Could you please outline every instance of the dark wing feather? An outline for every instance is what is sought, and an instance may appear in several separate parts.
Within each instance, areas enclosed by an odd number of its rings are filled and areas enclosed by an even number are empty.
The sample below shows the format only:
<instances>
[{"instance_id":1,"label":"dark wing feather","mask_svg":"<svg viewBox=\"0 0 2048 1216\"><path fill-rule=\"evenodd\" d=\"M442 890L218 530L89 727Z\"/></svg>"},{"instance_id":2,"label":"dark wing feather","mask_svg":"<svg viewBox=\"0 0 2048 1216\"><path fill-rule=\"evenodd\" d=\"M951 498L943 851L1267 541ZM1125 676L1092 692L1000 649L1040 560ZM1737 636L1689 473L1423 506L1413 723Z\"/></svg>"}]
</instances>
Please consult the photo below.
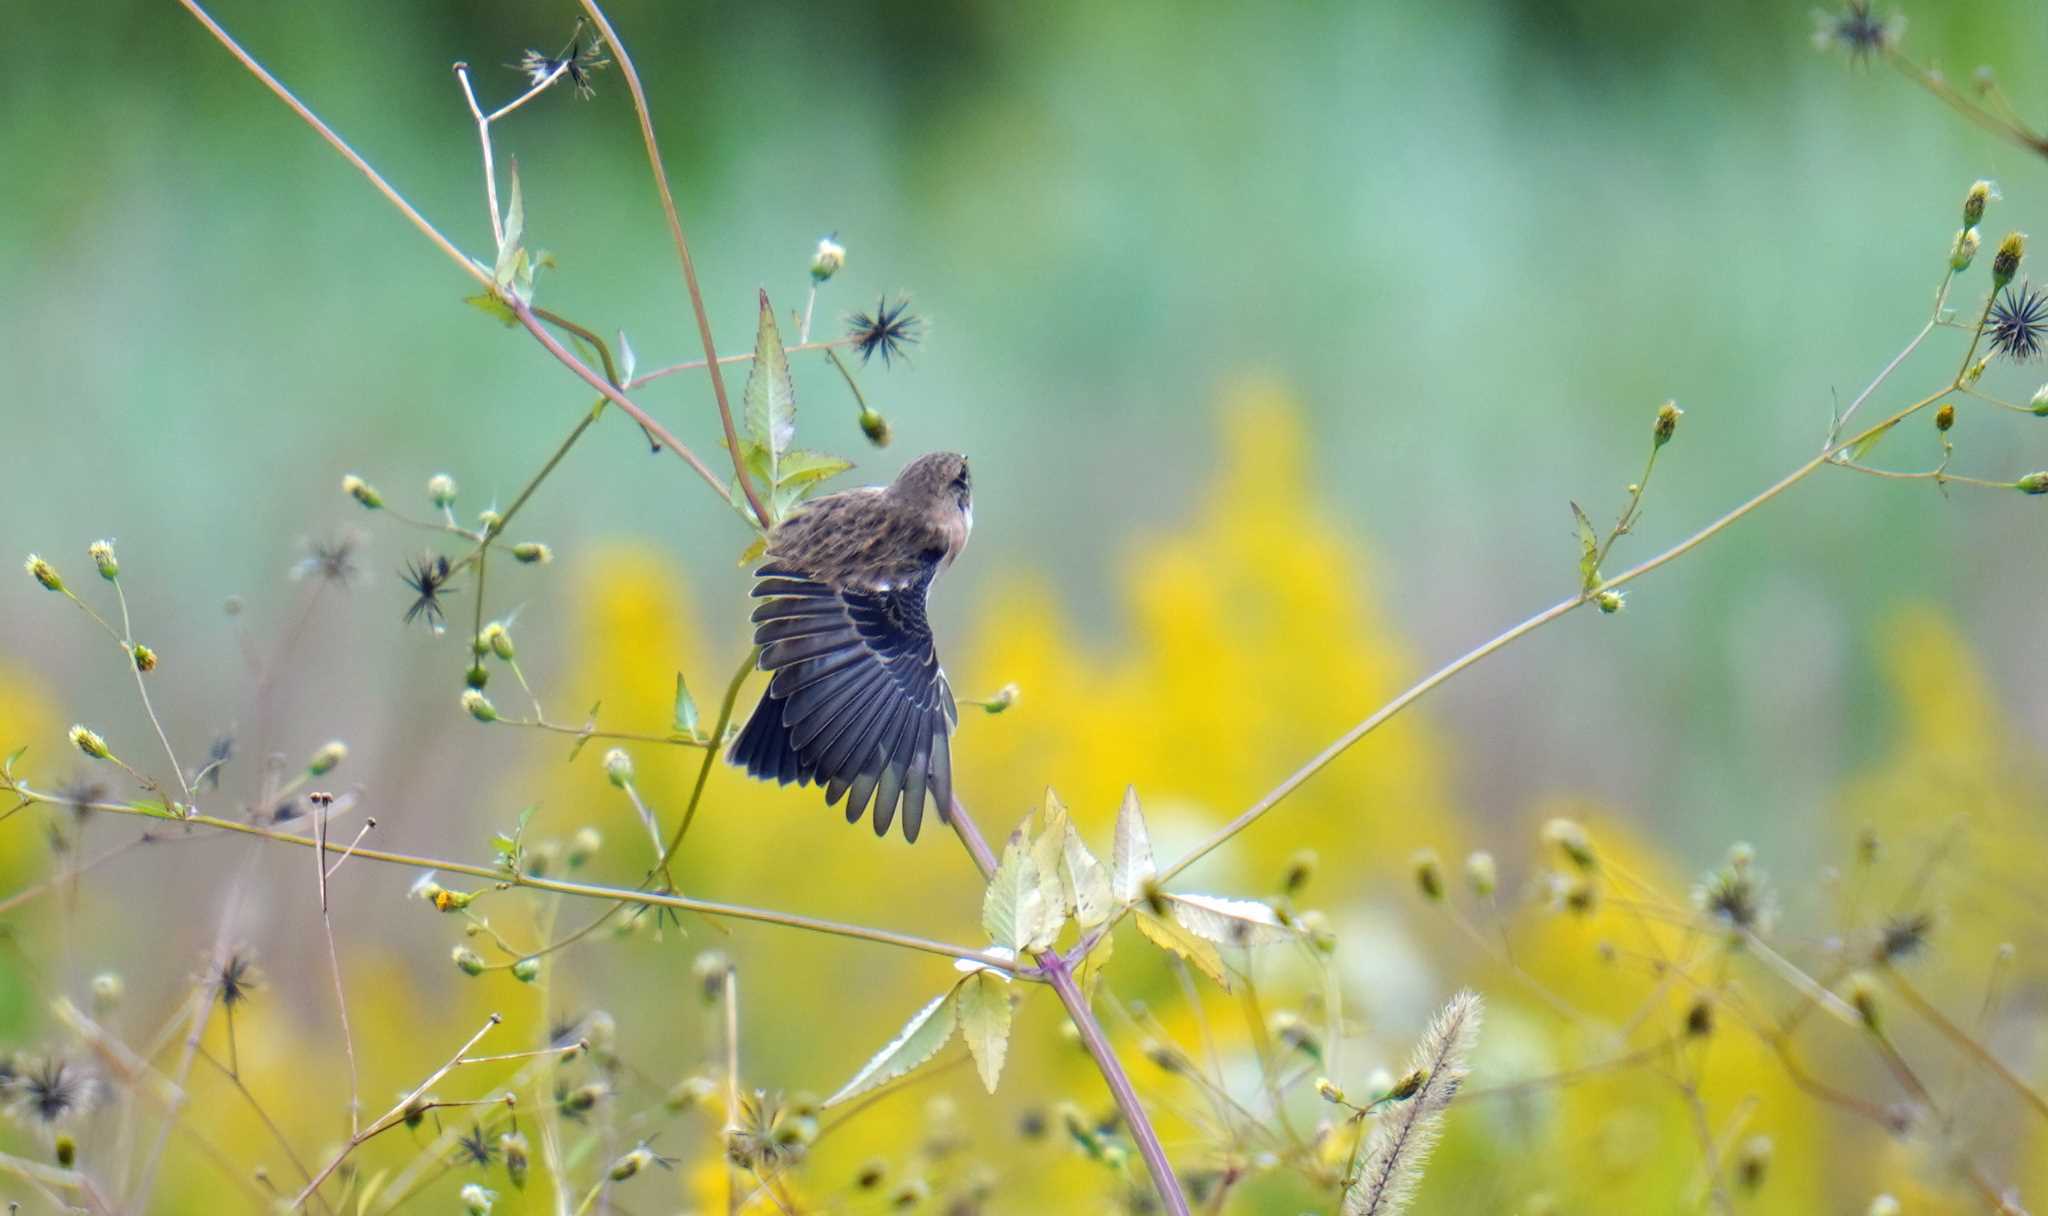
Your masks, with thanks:
<instances>
[{"instance_id":1,"label":"dark wing feather","mask_svg":"<svg viewBox=\"0 0 2048 1216\"><path fill-rule=\"evenodd\" d=\"M760 568L754 594L763 601L753 612L761 668L771 674L769 687L729 754L730 760L758 778L825 786L828 805L846 796L848 822L858 822L872 806L876 833L885 836L900 811L906 840L916 840L928 796L936 801L942 821L950 821L951 779L949 735L958 714L937 657L925 610L932 570L908 585L882 590L835 587L781 563Z\"/></svg>"}]
</instances>

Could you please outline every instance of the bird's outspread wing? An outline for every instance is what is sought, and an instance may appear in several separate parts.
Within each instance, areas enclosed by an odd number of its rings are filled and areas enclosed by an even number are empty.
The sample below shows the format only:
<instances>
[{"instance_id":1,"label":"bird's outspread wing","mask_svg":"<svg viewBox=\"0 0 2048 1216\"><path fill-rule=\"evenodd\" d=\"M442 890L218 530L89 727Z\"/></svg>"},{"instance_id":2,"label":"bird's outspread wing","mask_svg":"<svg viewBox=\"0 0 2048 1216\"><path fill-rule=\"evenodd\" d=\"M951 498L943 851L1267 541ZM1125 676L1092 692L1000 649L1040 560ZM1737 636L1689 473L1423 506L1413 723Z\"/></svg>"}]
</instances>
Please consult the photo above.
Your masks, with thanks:
<instances>
[{"instance_id":1,"label":"bird's outspread wing","mask_svg":"<svg viewBox=\"0 0 2048 1216\"><path fill-rule=\"evenodd\" d=\"M772 675L767 690L729 757L755 777L825 786L828 806L846 797L848 823L858 822L872 801L876 835L886 835L901 806L905 839L917 839L927 794L935 801L942 821L949 821L952 796L949 739L958 711L937 657L925 610L933 568L901 585L837 586L774 560L759 568L753 595L763 601L753 613L761 668Z\"/></svg>"}]
</instances>

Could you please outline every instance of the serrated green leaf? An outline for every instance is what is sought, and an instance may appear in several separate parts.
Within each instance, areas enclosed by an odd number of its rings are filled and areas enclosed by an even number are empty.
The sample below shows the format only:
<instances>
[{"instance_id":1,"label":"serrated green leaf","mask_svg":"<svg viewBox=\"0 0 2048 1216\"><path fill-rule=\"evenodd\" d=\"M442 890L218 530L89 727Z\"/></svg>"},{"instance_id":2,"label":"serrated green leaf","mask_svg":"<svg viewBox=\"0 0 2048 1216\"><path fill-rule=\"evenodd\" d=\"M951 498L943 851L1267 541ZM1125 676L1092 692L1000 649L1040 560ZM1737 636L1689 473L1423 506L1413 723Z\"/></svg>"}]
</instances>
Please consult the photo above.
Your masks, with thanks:
<instances>
[{"instance_id":1,"label":"serrated green leaf","mask_svg":"<svg viewBox=\"0 0 2048 1216\"><path fill-rule=\"evenodd\" d=\"M780 481L782 485L807 484L828 479L855 467L853 462L832 454L798 449L791 449L781 455L779 462Z\"/></svg>"},{"instance_id":2,"label":"serrated green leaf","mask_svg":"<svg viewBox=\"0 0 2048 1216\"><path fill-rule=\"evenodd\" d=\"M756 536L752 543L743 551L738 560L738 564L742 566L750 565L765 554L767 547L767 540L765 536Z\"/></svg>"},{"instance_id":3,"label":"serrated green leaf","mask_svg":"<svg viewBox=\"0 0 2048 1216\"><path fill-rule=\"evenodd\" d=\"M988 1092L995 1093L1004 1064L1012 1020L1012 1009L1007 982L992 971L982 970L969 975L956 987L960 1029Z\"/></svg>"},{"instance_id":4,"label":"serrated green leaf","mask_svg":"<svg viewBox=\"0 0 2048 1216\"><path fill-rule=\"evenodd\" d=\"M162 818L181 818L172 811L168 803L161 799L143 799L130 804L132 809L142 814Z\"/></svg>"},{"instance_id":5,"label":"serrated green leaf","mask_svg":"<svg viewBox=\"0 0 2048 1216\"><path fill-rule=\"evenodd\" d=\"M1014 839L1006 846L1001 862L988 884L984 899L983 924L993 943L1019 953L1049 945L1049 939L1041 941L1043 922L1047 919L1043 889L1037 868L1025 843Z\"/></svg>"},{"instance_id":6,"label":"serrated green leaf","mask_svg":"<svg viewBox=\"0 0 2048 1216\"><path fill-rule=\"evenodd\" d=\"M1590 591L1597 587L1601 581L1598 570L1599 544L1596 532L1589 517L1574 500L1570 505L1574 518L1580 548L1579 571L1583 590Z\"/></svg>"},{"instance_id":7,"label":"serrated green leaf","mask_svg":"<svg viewBox=\"0 0 2048 1216\"><path fill-rule=\"evenodd\" d=\"M1145 887L1156 878L1157 871L1149 840L1149 836L1133 785L1128 788L1117 818L1112 856L1111 883L1113 897L1121 904L1135 903L1144 893Z\"/></svg>"},{"instance_id":8,"label":"serrated green leaf","mask_svg":"<svg viewBox=\"0 0 2048 1216\"><path fill-rule=\"evenodd\" d=\"M518 326L519 322L517 314L494 292L484 291L464 298L464 302L497 319L509 328Z\"/></svg>"},{"instance_id":9,"label":"serrated green leaf","mask_svg":"<svg viewBox=\"0 0 2048 1216\"><path fill-rule=\"evenodd\" d=\"M624 330L620 329L617 334L619 369L624 380L629 382L634 379L637 368L637 356Z\"/></svg>"},{"instance_id":10,"label":"serrated green leaf","mask_svg":"<svg viewBox=\"0 0 2048 1216\"><path fill-rule=\"evenodd\" d=\"M673 728L676 733L695 736L698 729L699 716L697 706L688 688L683 673L678 672L676 678L676 689L673 714Z\"/></svg>"},{"instance_id":11,"label":"serrated green leaf","mask_svg":"<svg viewBox=\"0 0 2048 1216\"><path fill-rule=\"evenodd\" d=\"M896 1038L875 1054L841 1089L821 1104L829 1108L904 1075L932 1058L950 1040L958 1021L955 988L936 998L911 1017Z\"/></svg>"},{"instance_id":12,"label":"serrated green leaf","mask_svg":"<svg viewBox=\"0 0 2048 1216\"><path fill-rule=\"evenodd\" d=\"M524 220L523 198L516 160L509 167L509 199L503 227L503 235L498 248L493 277L498 288L504 289L511 285L524 252L522 247Z\"/></svg>"},{"instance_id":13,"label":"serrated green leaf","mask_svg":"<svg viewBox=\"0 0 2048 1216\"><path fill-rule=\"evenodd\" d=\"M1227 969L1215 944L1189 931L1180 924L1155 915L1148 910L1140 909L1135 913L1139 931L1155 944L1177 955L1199 969L1227 992L1232 988Z\"/></svg>"},{"instance_id":14,"label":"serrated green leaf","mask_svg":"<svg viewBox=\"0 0 2048 1216\"><path fill-rule=\"evenodd\" d=\"M1031 856L1038 873L1047 915L1062 921L1073 912L1072 894L1063 877L1065 840L1071 826L1067 810L1049 787L1035 832L1030 837ZM1026 829L1031 831L1031 823L1027 820Z\"/></svg>"},{"instance_id":15,"label":"serrated green leaf","mask_svg":"<svg viewBox=\"0 0 2048 1216\"><path fill-rule=\"evenodd\" d=\"M1092 929L1107 921L1116 903L1107 871L1088 849L1075 828L1069 823L1061 859L1062 875L1069 892L1075 918L1083 930Z\"/></svg>"},{"instance_id":16,"label":"serrated green leaf","mask_svg":"<svg viewBox=\"0 0 2048 1216\"><path fill-rule=\"evenodd\" d=\"M792 444L796 425L796 407L788 362L766 292L761 291L755 355L743 395L745 422L749 437L764 449L768 458L765 480L771 488L779 484L779 460Z\"/></svg>"},{"instance_id":17,"label":"serrated green leaf","mask_svg":"<svg viewBox=\"0 0 2048 1216\"><path fill-rule=\"evenodd\" d=\"M1863 437L1850 447L1849 454L1850 460L1860 462L1892 428L1893 424L1887 424Z\"/></svg>"},{"instance_id":18,"label":"serrated green leaf","mask_svg":"<svg viewBox=\"0 0 2048 1216\"><path fill-rule=\"evenodd\" d=\"M1296 934L1280 922L1272 908L1260 902L1201 895L1168 894L1173 918L1197 936L1218 944L1249 947L1268 945L1290 940Z\"/></svg>"}]
</instances>

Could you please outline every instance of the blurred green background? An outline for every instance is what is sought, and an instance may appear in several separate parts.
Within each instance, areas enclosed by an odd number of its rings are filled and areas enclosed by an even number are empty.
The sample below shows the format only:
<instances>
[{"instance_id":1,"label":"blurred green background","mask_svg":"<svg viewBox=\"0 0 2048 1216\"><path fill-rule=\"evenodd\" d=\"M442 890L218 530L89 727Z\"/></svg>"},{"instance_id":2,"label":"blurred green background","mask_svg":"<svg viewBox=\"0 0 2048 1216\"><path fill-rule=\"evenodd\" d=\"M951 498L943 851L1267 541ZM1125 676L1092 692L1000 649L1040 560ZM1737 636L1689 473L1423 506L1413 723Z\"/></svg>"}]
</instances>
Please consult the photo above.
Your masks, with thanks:
<instances>
[{"instance_id":1,"label":"blurred green background","mask_svg":"<svg viewBox=\"0 0 2048 1216\"><path fill-rule=\"evenodd\" d=\"M866 368L862 386L895 425L895 446L868 450L838 376L814 357L795 367L805 442L851 453L875 481L921 450L954 447L975 460L978 531L936 608L949 648L976 646L1020 571L1040 579L1073 626L1080 667L1147 644L1125 593L1162 536L1183 534L1231 459L1238 385L1268 385L1297 407L1306 457L1285 506L1344 543L1310 570L1369 595L1413 674L1572 591L1571 498L1609 520L1639 469L1655 405L1673 397L1688 411L1620 563L1651 555L1813 454L1830 418L1923 322L1968 184L1998 180L1987 238L2048 216L2048 163L1973 129L1891 72L1813 53L1805 3L978 4L937 9L904 1L776 6L616 5L611 14L645 76L722 350L750 345L756 287L799 308L815 240L836 232L850 256L817 303L825 332L884 292L910 291L929 330L907 366ZM231 727L302 745L348 737L394 847L482 849L483 829L524 800L452 711L457 655L397 623L414 537L365 519L335 488L352 471L418 509L429 474L453 474L468 512L517 492L588 396L533 344L461 305L468 282L173 4L15 5L0 102L9 183L0 206L2 541L87 574L84 545L111 534L181 707L173 741L189 752ZM1553 795L1597 800L1692 872L1746 837L1790 875L1817 871L1841 834L1823 814L1837 787L1899 747L1876 640L1903 607L1930 605L1980 656L2002 724L2030 752L2048 727L2039 605L2048 599L2041 508L2030 500L1825 474L1636 589L1620 617L1574 616L1449 687L1424 709L1470 833L1522 823ZM574 16L564 4L220 2L214 14L463 247L489 255L473 128L447 65L476 63L486 105L516 94L519 51L559 46ZM601 672L576 669L575 606L604 591L598 546L630 541L690 586L707 699L739 650L742 532L675 463L609 417L512 529L562 553L556 575L506 579L491 602L552 639L522 655L545 688L602 688ZM700 353L621 80L610 72L590 103L554 92L500 127L499 157L520 162L531 242L556 254L540 301L603 332L626 329L645 369ZM129 739L144 727L96 641L21 577L0 584L0 654L63 722L84 716ZM2022 105L2045 102L2037 4L1914 6L1907 46L1959 76L1989 60ZM364 526L369 584L310 616L260 725L243 661L299 622L301 538ZM2018 420L1965 410L1956 467L2004 478L2048 463L2048 438ZM638 397L709 460L720 453L706 382L678 375ZM1939 384L1959 352L1946 334L1901 373L1903 387ZM203 900L166 928L181 959L212 938ZM785 811L812 853L868 847L858 838ZM1327 741L1305 733L1271 751L1256 793ZM1939 459L1930 427L1885 449L1907 468ZM1020 808L1044 779L1023 756L1005 777ZM2023 401L2035 384L2001 366L1987 386ZM944 841L893 861L951 868ZM1302 619L1289 628L1343 638L1356 623ZM445 942L422 930L421 966L442 967Z\"/></svg>"}]
</instances>

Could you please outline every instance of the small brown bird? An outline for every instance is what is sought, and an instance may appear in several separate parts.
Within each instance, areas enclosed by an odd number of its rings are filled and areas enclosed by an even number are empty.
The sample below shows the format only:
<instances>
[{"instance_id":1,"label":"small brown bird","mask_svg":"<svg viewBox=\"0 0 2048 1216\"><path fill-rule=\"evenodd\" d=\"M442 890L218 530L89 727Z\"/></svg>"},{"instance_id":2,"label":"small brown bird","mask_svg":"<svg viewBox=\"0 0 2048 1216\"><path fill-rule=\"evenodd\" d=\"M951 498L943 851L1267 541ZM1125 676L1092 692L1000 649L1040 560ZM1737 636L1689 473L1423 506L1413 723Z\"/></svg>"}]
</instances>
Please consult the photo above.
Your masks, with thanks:
<instances>
[{"instance_id":1,"label":"small brown bird","mask_svg":"<svg viewBox=\"0 0 2048 1216\"><path fill-rule=\"evenodd\" d=\"M728 757L754 777L824 786L828 806L845 797L847 822L859 822L872 800L875 833L886 835L901 806L905 840L916 841L928 793L948 823L952 800L949 737L958 713L934 645L926 614L929 587L967 543L972 521L969 469L964 455L932 452L911 462L888 487L865 487L823 496L800 507L773 531L752 595L763 600L753 614L762 670L771 673L769 686Z\"/></svg>"}]
</instances>

